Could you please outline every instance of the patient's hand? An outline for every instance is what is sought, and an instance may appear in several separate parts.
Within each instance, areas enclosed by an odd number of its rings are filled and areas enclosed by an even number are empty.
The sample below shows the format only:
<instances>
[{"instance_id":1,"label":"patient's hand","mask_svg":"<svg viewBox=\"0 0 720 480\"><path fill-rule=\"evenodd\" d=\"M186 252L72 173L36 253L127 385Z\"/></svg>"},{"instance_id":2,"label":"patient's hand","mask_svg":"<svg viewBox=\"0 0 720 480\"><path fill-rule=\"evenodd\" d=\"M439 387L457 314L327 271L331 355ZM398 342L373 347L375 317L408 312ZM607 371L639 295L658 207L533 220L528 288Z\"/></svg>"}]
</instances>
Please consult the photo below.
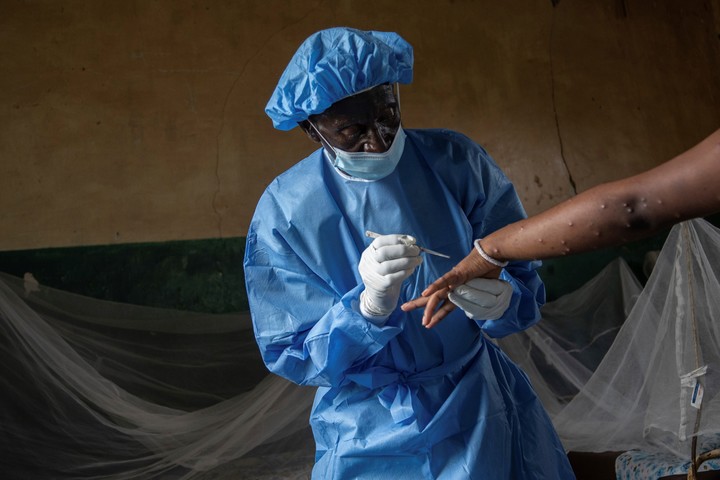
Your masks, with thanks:
<instances>
[{"instance_id":1,"label":"patient's hand","mask_svg":"<svg viewBox=\"0 0 720 480\"><path fill-rule=\"evenodd\" d=\"M477 250L473 249L470 253L447 273L430 285L422 294L425 297L429 296L436 292L445 288L452 289L474 278L482 277L487 278L498 278L502 269L490 263L481 257Z\"/></svg>"},{"instance_id":2,"label":"patient's hand","mask_svg":"<svg viewBox=\"0 0 720 480\"><path fill-rule=\"evenodd\" d=\"M448 298L449 291L473 278L479 277L492 278L498 278L502 269L483 259L474 248L467 256L447 273L433 283L423 291L422 296L407 302L400 307L405 312L418 308L425 307L422 323L426 328L430 328L440 322L456 307Z\"/></svg>"}]
</instances>

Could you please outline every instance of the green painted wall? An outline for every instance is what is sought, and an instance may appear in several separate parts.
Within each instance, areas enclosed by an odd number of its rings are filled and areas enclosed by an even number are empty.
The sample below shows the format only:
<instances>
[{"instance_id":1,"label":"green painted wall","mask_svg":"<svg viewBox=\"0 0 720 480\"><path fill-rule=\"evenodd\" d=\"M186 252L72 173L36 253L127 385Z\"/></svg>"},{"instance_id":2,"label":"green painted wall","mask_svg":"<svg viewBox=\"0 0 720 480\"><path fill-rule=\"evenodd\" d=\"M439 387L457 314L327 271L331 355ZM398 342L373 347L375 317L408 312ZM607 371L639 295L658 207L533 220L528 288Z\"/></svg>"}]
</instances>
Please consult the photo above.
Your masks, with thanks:
<instances>
[{"instance_id":1,"label":"green painted wall","mask_svg":"<svg viewBox=\"0 0 720 480\"><path fill-rule=\"evenodd\" d=\"M228 313L248 310L242 265L245 242L245 238L235 238L83 247L57 248L0 252L0 271L21 277L27 272L31 273L41 284L90 297L140 305L215 313Z\"/></svg>"}]
</instances>

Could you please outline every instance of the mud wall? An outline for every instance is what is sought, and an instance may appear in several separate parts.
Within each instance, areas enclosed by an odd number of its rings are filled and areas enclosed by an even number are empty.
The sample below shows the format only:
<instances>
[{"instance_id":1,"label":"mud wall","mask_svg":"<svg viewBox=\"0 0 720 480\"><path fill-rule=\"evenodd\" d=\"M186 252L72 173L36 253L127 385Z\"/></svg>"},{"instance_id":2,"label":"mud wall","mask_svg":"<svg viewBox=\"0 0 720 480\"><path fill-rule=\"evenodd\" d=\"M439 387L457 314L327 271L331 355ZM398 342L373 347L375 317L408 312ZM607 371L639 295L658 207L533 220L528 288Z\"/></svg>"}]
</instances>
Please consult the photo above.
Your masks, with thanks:
<instances>
[{"instance_id":1,"label":"mud wall","mask_svg":"<svg viewBox=\"0 0 720 480\"><path fill-rule=\"evenodd\" d=\"M415 48L415 82L401 90L405 127L445 127L460 130L485 146L515 183L530 213L535 213L595 184L641 171L676 155L720 126L720 2L716 0L661 1L627 0L514 0L510 2L416 0L412 2L255 0L251 1L161 0L33 1L0 0L0 250L236 237L244 236L258 196L270 180L316 147L300 131L276 132L262 110L282 70L302 39L321 28L340 25L400 32Z\"/></svg>"}]
</instances>

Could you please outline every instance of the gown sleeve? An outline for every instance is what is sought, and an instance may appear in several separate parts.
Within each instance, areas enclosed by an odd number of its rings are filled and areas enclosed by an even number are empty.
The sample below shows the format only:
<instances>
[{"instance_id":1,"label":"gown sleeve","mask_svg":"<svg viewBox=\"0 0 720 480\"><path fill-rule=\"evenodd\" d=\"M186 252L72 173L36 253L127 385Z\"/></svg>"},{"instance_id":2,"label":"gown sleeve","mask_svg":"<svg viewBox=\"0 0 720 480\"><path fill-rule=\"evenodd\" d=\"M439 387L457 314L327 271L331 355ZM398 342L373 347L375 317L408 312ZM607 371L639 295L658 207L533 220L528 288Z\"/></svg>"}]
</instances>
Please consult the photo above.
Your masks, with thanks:
<instances>
[{"instance_id":1,"label":"gown sleeve","mask_svg":"<svg viewBox=\"0 0 720 480\"><path fill-rule=\"evenodd\" d=\"M401 329L393 325L395 312L384 326L378 326L367 320L359 313L358 300L363 287L356 279L350 268L335 265L331 258L344 258L356 248L346 245L338 252L337 239L330 239L315 232L312 241L299 237L272 196L266 193L259 203L247 236L244 266L246 285L255 335L263 360L270 371L300 385L337 387L349 382L348 375L362 371L362 364L385 346ZM322 255L327 255L328 261L324 261Z\"/></svg>"},{"instance_id":2,"label":"gown sleeve","mask_svg":"<svg viewBox=\"0 0 720 480\"><path fill-rule=\"evenodd\" d=\"M473 143L467 150L471 172L466 178L474 179L464 188L468 195L463 202L468 219L472 225L473 239L481 238L510 223L526 218L525 211L513 185L483 148ZM500 279L512 284L513 292L511 303L501 318L494 320L478 320L481 329L492 338L500 338L529 328L540 320L540 307L545 303L545 288L536 270L541 265L539 261L516 261L511 263L502 270Z\"/></svg>"}]
</instances>

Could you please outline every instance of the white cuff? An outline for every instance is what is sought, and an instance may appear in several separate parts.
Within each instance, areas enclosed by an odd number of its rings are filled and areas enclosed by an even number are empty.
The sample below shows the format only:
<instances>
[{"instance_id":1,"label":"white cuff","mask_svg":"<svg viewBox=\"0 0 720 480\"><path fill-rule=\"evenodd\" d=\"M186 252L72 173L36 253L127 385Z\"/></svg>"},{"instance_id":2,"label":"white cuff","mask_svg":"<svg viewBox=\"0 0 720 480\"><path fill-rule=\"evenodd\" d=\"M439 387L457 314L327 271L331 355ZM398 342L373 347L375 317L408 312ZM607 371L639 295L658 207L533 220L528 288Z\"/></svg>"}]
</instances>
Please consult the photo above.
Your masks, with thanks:
<instances>
[{"instance_id":1,"label":"white cuff","mask_svg":"<svg viewBox=\"0 0 720 480\"><path fill-rule=\"evenodd\" d=\"M387 321L390 315L388 314L384 315L374 311L373 307L371 303L365 294L367 292L363 291L360 296L360 312L366 320L378 326L383 326Z\"/></svg>"}]
</instances>

